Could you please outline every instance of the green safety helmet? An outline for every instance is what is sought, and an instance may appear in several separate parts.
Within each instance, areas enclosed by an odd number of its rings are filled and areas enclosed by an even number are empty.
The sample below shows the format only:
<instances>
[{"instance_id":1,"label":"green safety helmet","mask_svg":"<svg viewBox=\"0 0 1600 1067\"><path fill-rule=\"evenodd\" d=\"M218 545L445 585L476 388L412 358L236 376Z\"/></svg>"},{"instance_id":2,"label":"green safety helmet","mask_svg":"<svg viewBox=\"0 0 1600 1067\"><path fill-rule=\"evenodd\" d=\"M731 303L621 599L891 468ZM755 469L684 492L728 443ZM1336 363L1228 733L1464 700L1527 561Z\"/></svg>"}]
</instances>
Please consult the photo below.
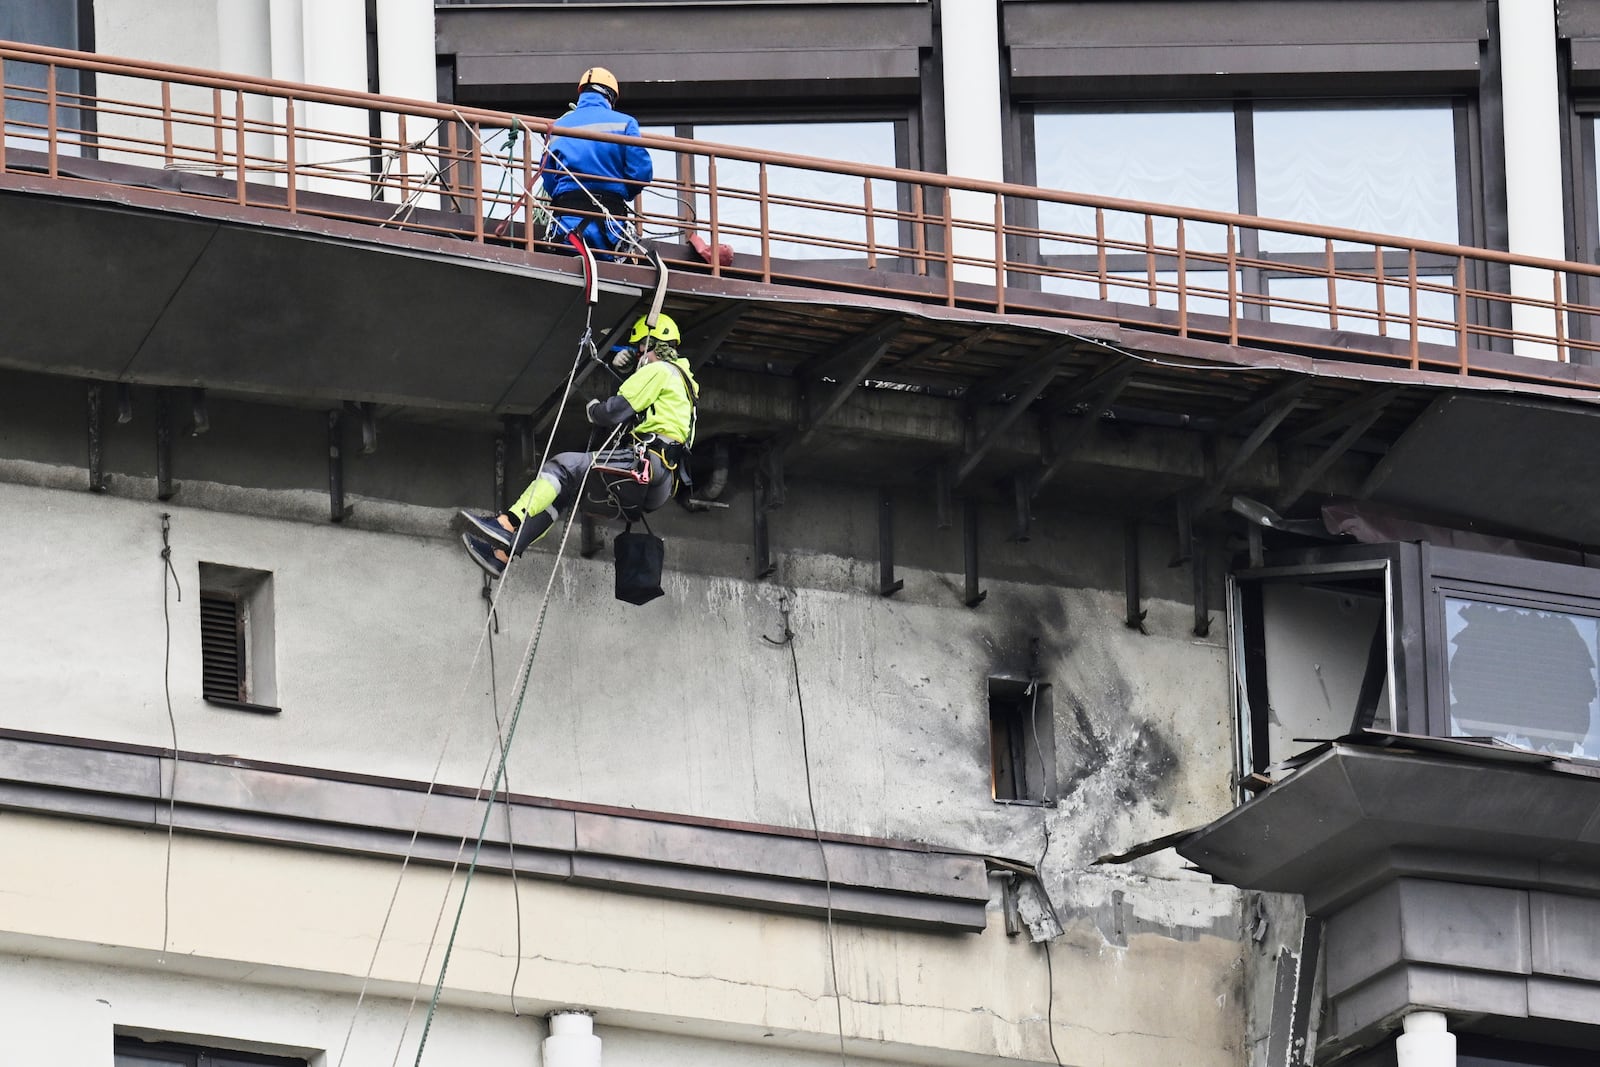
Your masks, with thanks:
<instances>
[{"instance_id":1,"label":"green safety helmet","mask_svg":"<svg viewBox=\"0 0 1600 1067\"><path fill-rule=\"evenodd\" d=\"M653 327L648 324L646 317L642 316L634 323L629 340L629 344L636 344L648 337L671 344L676 344L682 339L677 325L671 317L665 314L659 314Z\"/></svg>"}]
</instances>

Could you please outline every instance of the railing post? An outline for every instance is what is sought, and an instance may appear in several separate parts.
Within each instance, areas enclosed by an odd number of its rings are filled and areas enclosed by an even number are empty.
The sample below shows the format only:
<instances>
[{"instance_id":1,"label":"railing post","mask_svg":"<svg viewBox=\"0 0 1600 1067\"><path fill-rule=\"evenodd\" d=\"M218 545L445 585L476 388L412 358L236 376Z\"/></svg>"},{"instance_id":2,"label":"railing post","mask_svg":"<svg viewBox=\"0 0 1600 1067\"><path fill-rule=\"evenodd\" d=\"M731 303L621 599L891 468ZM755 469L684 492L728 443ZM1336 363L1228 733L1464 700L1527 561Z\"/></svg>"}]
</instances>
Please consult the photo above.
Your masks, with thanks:
<instances>
[{"instance_id":1,"label":"railing post","mask_svg":"<svg viewBox=\"0 0 1600 1067\"><path fill-rule=\"evenodd\" d=\"M1239 340L1239 305L1237 255L1237 239L1236 226L1229 222L1226 227L1226 260L1228 295L1229 344L1237 345Z\"/></svg>"},{"instance_id":2,"label":"railing post","mask_svg":"<svg viewBox=\"0 0 1600 1067\"><path fill-rule=\"evenodd\" d=\"M1338 330L1338 310L1337 277L1334 248L1332 239L1325 239L1325 269L1327 273L1327 282L1329 325L1330 330Z\"/></svg>"},{"instance_id":3,"label":"railing post","mask_svg":"<svg viewBox=\"0 0 1600 1067\"><path fill-rule=\"evenodd\" d=\"M526 133L522 139L522 165L523 175L521 203L525 214L525 246L531 253L535 242L535 200L532 189L534 181L533 142L531 133ZM514 221L515 206L508 217Z\"/></svg>"},{"instance_id":4,"label":"railing post","mask_svg":"<svg viewBox=\"0 0 1600 1067\"><path fill-rule=\"evenodd\" d=\"M1410 369L1417 370L1420 365L1419 340L1419 314L1418 305L1419 299L1417 265L1417 254L1415 248L1410 248L1408 252L1409 327L1409 347Z\"/></svg>"},{"instance_id":5,"label":"railing post","mask_svg":"<svg viewBox=\"0 0 1600 1067\"><path fill-rule=\"evenodd\" d=\"M1555 317L1556 356L1559 362L1570 362L1570 354L1567 347L1565 315L1564 272L1552 271L1554 313Z\"/></svg>"},{"instance_id":6,"label":"railing post","mask_svg":"<svg viewBox=\"0 0 1600 1067\"><path fill-rule=\"evenodd\" d=\"M171 82L163 80L161 84L161 98L164 160L169 167L175 162L174 147L173 116L171 96Z\"/></svg>"},{"instance_id":7,"label":"railing post","mask_svg":"<svg viewBox=\"0 0 1600 1067\"><path fill-rule=\"evenodd\" d=\"M224 144L222 90L214 87L212 95L212 111L214 177L221 178L225 167L225 148Z\"/></svg>"},{"instance_id":8,"label":"railing post","mask_svg":"<svg viewBox=\"0 0 1600 1067\"><path fill-rule=\"evenodd\" d=\"M471 139L471 150L472 182L474 206L474 221L473 240L479 244L484 243L484 218L488 209L484 179L481 131L468 124L467 131Z\"/></svg>"},{"instance_id":9,"label":"railing post","mask_svg":"<svg viewBox=\"0 0 1600 1067\"><path fill-rule=\"evenodd\" d=\"M295 107L294 97L287 97L285 115L286 139L286 175L287 209L290 214L297 213L297 141Z\"/></svg>"},{"instance_id":10,"label":"railing post","mask_svg":"<svg viewBox=\"0 0 1600 1067\"><path fill-rule=\"evenodd\" d=\"M997 313L1005 313L1005 288L1006 276L1004 202L1004 196L996 191L994 199L995 255L994 271L995 283L995 309Z\"/></svg>"},{"instance_id":11,"label":"railing post","mask_svg":"<svg viewBox=\"0 0 1600 1067\"><path fill-rule=\"evenodd\" d=\"M410 189L409 174L409 156L405 113L397 112L396 134L398 154L398 169L400 200L402 206L409 198Z\"/></svg>"},{"instance_id":12,"label":"railing post","mask_svg":"<svg viewBox=\"0 0 1600 1067\"><path fill-rule=\"evenodd\" d=\"M915 264L915 273L920 276L927 276L928 270L926 240L926 217L923 186L919 183L912 187L913 245Z\"/></svg>"},{"instance_id":13,"label":"railing post","mask_svg":"<svg viewBox=\"0 0 1600 1067\"><path fill-rule=\"evenodd\" d=\"M1467 323L1467 304L1466 261L1464 255L1458 255L1456 274L1456 314L1458 339L1457 344L1459 368L1459 374L1469 375ZM1511 331L1515 337L1515 328Z\"/></svg>"},{"instance_id":14,"label":"railing post","mask_svg":"<svg viewBox=\"0 0 1600 1067\"><path fill-rule=\"evenodd\" d=\"M866 229L867 269L875 269L877 264L877 250L875 238L875 215L872 186L873 179L863 177L863 201Z\"/></svg>"},{"instance_id":15,"label":"railing post","mask_svg":"<svg viewBox=\"0 0 1600 1067\"><path fill-rule=\"evenodd\" d=\"M1188 307L1186 237L1184 221L1181 217L1175 217L1176 233L1176 251L1177 259L1176 288L1178 307L1179 337L1188 337Z\"/></svg>"},{"instance_id":16,"label":"railing post","mask_svg":"<svg viewBox=\"0 0 1600 1067\"><path fill-rule=\"evenodd\" d=\"M1146 256L1148 305L1153 308L1158 305L1158 295L1156 287L1156 264L1153 221L1153 217L1147 212L1144 217L1145 246Z\"/></svg>"},{"instance_id":17,"label":"railing post","mask_svg":"<svg viewBox=\"0 0 1600 1067\"><path fill-rule=\"evenodd\" d=\"M6 151L5 144L6 112L6 97L5 64L4 58L0 56L0 174L6 173Z\"/></svg>"},{"instance_id":18,"label":"railing post","mask_svg":"<svg viewBox=\"0 0 1600 1067\"><path fill-rule=\"evenodd\" d=\"M1383 250L1382 246L1374 245L1374 275L1376 286L1376 298L1375 305L1377 318L1378 336L1387 337L1387 317L1385 284Z\"/></svg>"},{"instance_id":19,"label":"railing post","mask_svg":"<svg viewBox=\"0 0 1600 1067\"><path fill-rule=\"evenodd\" d=\"M944 258L947 306L954 307L956 303L954 270L955 266L954 244L955 240L955 225L953 215L953 190L947 186L943 188L942 203L942 220L944 236Z\"/></svg>"},{"instance_id":20,"label":"railing post","mask_svg":"<svg viewBox=\"0 0 1600 1067\"><path fill-rule=\"evenodd\" d=\"M763 282L771 282L770 212L768 172L765 162L758 164L758 218L760 235L761 265L761 275Z\"/></svg>"},{"instance_id":21,"label":"railing post","mask_svg":"<svg viewBox=\"0 0 1600 1067\"><path fill-rule=\"evenodd\" d=\"M48 174L52 179L59 176L58 158L57 101L57 68L54 63L47 65L47 146Z\"/></svg>"},{"instance_id":22,"label":"railing post","mask_svg":"<svg viewBox=\"0 0 1600 1067\"><path fill-rule=\"evenodd\" d=\"M717 254L720 247L720 221L718 207L716 160L715 155L707 155L707 199L709 211L710 245L712 252L711 273L713 277L720 277L721 271L720 255ZM763 255L767 251L763 240Z\"/></svg>"},{"instance_id":23,"label":"railing post","mask_svg":"<svg viewBox=\"0 0 1600 1067\"><path fill-rule=\"evenodd\" d=\"M1106 302L1109 298L1106 242L1104 209L1100 207L1095 207L1095 230L1099 299Z\"/></svg>"},{"instance_id":24,"label":"railing post","mask_svg":"<svg viewBox=\"0 0 1600 1067\"><path fill-rule=\"evenodd\" d=\"M247 156L244 111L245 101L243 90L235 90L235 125L236 201L242 206L247 205Z\"/></svg>"}]
</instances>

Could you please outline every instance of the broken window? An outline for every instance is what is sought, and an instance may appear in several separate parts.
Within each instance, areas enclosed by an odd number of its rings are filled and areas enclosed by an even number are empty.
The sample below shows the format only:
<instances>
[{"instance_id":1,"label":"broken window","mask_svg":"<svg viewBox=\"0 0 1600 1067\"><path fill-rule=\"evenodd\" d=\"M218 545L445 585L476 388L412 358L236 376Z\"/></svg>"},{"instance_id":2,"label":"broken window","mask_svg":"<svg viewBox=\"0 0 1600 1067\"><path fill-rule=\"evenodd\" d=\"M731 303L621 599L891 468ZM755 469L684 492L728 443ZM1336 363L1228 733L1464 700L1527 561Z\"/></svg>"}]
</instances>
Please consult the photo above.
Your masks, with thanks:
<instances>
[{"instance_id":1,"label":"broken window","mask_svg":"<svg viewBox=\"0 0 1600 1067\"><path fill-rule=\"evenodd\" d=\"M1049 686L1033 681L991 677L989 681L989 712L992 797L1001 802L1048 803L1053 799L1056 780L1053 718Z\"/></svg>"},{"instance_id":2,"label":"broken window","mask_svg":"<svg viewBox=\"0 0 1600 1067\"><path fill-rule=\"evenodd\" d=\"M201 562L200 567L202 694L207 701L246 709L276 711L275 657L274 653L272 575L268 572Z\"/></svg>"},{"instance_id":3,"label":"broken window","mask_svg":"<svg viewBox=\"0 0 1600 1067\"><path fill-rule=\"evenodd\" d=\"M1382 554L1358 553L1346 558L1270 567L1241 572L1235 579L1234 663L1240 709L1241 770L1247 782L1252 774L1271 776L1272 769L1319 742L1341 737L1363 727L1396 728L1396 664L1391 575L1395 562Z\"/></svg>"}]
</instances>

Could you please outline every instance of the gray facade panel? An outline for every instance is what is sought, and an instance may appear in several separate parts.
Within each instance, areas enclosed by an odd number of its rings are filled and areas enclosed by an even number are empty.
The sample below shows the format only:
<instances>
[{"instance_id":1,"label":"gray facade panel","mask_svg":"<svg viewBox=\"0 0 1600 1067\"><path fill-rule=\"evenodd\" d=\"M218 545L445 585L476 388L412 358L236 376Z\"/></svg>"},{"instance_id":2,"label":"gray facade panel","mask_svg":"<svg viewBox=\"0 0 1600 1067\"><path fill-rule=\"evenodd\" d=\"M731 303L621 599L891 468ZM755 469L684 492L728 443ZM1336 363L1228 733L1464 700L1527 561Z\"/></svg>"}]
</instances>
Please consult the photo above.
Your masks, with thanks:
<instances>
[{"instance_id":1,"label":"gray facade panel","mask_svg":"<svg viewBox=\"0 0 1600 1067\"><path fill-rule=\"evenodd\" d=\"M1525 975L1531 972L1527 891L1407 878L1398 880L1401 915L1401 951L1407 961L1476 970Z\"/></svg>"},{"instance_id":2,"label":"gray facade panel","mask_svg":"<svg viewBox=\"0 0 1600 1067\"><path fill-rule=\"evenodd\" d=\"M1325 930L1326 987L1329 997L1337 997L1399 963L1402 959L1400 894L1398 882L1392 882L1327 918Z\"/></svg>"},{"instance_id":3,"label":"gray facade panel","mask_svg":"<svg viewBox=\"0 0 1600 1067\"><path fill-rule=\"evenodd\" d=\"M1532 952L1532 969L1535 974L1600 982L1600 900L1543 892L1532 892L1530 896L1530 936Z\"/></svg>"}]
</instances>

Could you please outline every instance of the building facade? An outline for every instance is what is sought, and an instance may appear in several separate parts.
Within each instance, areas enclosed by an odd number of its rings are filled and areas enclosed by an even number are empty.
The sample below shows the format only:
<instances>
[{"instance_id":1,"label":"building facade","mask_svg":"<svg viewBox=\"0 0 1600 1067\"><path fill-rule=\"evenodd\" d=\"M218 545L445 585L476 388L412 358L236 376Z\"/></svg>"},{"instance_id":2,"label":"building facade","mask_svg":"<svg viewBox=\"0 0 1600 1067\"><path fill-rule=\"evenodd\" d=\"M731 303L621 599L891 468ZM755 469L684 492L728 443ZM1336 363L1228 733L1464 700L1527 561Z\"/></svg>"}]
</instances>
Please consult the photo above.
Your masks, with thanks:
<instances>
[{"instance_id":1,"label":"building facade","mask_svg":"<svg viewBox=\"0 0 1600 1067\"><path fill-rule=\"evenodd\" d=\"M7 157L0 174L0 710L0 1000L14 1063L143 1064L727 1064L1569 1064L1600 1049L1600 918L1590 838L1600 519L1581 491L1592 466L1594 256L1600 237L1594 117L1600 6L1535 0L507 4L402 0L22 0L0 13L0 39L64 51L1 53ZM653 149L658 181L640 211L682 221L666 301L703 382L698 509L651 518L668 543L665 597L637 609L613 599L606 529L573 526L488 587L449 534L450 513L514 496L546 445L583 446L562 389L580 337L630 323L651 294L647 269L614 264L586 309L575 267L517 228L530 142L484 114L557 115L592 62L614 69ZM681 250L692 231L731 247L727 274Z\"/></svg>"}]
</instances>

